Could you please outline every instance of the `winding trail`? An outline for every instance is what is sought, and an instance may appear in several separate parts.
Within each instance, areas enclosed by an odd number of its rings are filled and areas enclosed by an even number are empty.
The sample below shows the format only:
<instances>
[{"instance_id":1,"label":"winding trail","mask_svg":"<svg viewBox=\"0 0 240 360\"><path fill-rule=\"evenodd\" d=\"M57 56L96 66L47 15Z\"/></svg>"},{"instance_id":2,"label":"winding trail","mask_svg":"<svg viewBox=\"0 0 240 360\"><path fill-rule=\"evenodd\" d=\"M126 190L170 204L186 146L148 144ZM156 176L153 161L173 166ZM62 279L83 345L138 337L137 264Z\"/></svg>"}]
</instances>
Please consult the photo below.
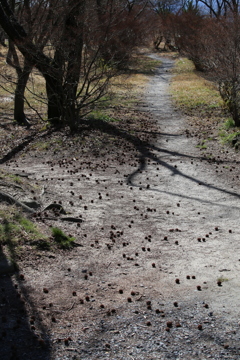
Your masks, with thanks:
<instances>
[{"instance_id":1,"label":"winding trail","mask_svg":"<svg viewBox=\"0 0 240 360\"><path fill-rule=\"evenodd\" d=\"M84 218L80 226L73 223L54 222L54 226L58 226L76 236L79 246L69 253L54 254L36 259L25 268L25 290L34 299L35 311L39 313L52 344L50 359L72 359L67 347L57 342L57 338L71 338L71 352L82 360L109 359L139 360L156 359L160 360L227 359L239 359L240 354L239 317L239 302L240 296L239 273L240 269L239 188L235 188L216 170L221 168L221 164L211 163L202 157L194 139L187 137L185 131L188 125L183 116L174 108L169 90L173 60L162 58L162 65L151 79L146 94L144 111L151 112L157 120L159 125L156 141L136 149L139 165L124 164L118 165L114 163L105 168L96 165L96 159L91 162L81 162L81 156L62 162L47 162L40 158L17 158L17 165L11 162L11 170L17 172L24 170L31 179L38 182L38 188L43 189L39 197L45 206L54 200L61 201L65 209L75 215L80 213ZM48 311L56 316L57 322L51 322L42 307L51 302L55 305ZM51 220L45 219L46 225L52 225ZM78 296L72 300L73 289ZM41 293L46 286L49 294Z\"/></svg>"},{"instance_id":2,"label":"winding trail","mask_svg":"<svg viewBox=\"0 0 240 360\"><path fill-rule=\"evenodd\" d=\"M148 109L156 115L161 131L161 136L152 150L157 164L161 166L158 175L159 180L151 186L151 190L154 195L154 203L171 211L168 220L164 219L168 228L178 228L183 231L179 239L181 246L179 253L173 255L171 267L173 273L184 276L189 272L197 275L198 283L205 284L204 298L211 299L212 307L221 314L222 311L234 319L239 315L238 303L240 298L240 288L238 281L240 267L239 220L240 210L239 195L239 188L234 189L225 178L216 173L217 163L210 165L206 158L202 157L194 139L186 137L185 131L188 125L182 115L174 109L169 91L169 82L172 76L170 71L173 64L172 60L165 58L161 58L163 65L150 83L147 95ZM155 167L147 169L149 177L155 178ZM227 279L221 287L216 286L218 277ZM158 229L162 228L163 224L155 224ZM134 180L137 184L137 176ZM198 238L204 239L199 242Z\"/></svg>"}]
</instances>

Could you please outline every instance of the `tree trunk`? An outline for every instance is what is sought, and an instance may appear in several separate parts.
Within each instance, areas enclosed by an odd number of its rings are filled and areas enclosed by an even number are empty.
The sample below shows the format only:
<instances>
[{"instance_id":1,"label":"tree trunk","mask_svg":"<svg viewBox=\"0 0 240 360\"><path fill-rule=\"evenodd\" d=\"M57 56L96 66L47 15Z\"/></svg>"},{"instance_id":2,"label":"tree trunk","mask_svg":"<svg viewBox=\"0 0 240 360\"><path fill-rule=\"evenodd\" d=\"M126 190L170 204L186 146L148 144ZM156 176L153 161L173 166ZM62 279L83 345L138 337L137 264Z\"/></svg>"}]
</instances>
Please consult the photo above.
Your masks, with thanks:
<instances>
[{"instance_id":1,"label":"tree trunk","mask_svg":"<svg viewBox=\"0 0 240 360\"><path fill-rule=\"evenodd\" d=\"M84 41L84 17L86 4L86 0L72 0L71 4L72 8L69 12L65 22L64 43L66 44L65 51L67 50L68 56L68 61L66 75L66 79L64 89L64 119L67 123L70 126L71 130L75 130L77 125L77 91L80 78L82 62L82 53ZM70 38L72 41L68 42Z\"/></svg>"},{"instance_id":2,"label":"tree trunk","mask_svg":"<svg viewBox=\"0 0 240 360\"><path fill-rule=\"evenodd\" d=\"M219 84L219 91L221 96L234 120L235 126L240 127L240 96L237 87L238 87L237 80L232 80L234 81L228 80L222 80Z\"/></svg>"},{"instance_id":3,"label":"tree trunk","mask_svg":"<svg viewBox=\"0 0 240 360\"><path fill-rule=\"evenodd\" d=\"M61 84L60 79L57 79L48 74L45 74L46 88L48 103L48 119L52 125L61 125L61 120L63 116L63 97L62 95L63 93Z\"/></svg>"},{"instance_id":4,"label":"tree trunk","mask_svg":"<svg viewBox=\"0 0 240 360\"><path fill-rule=\"evenodd\" d=\"M230 105L230 110L236 127L239 127L240 125L240 109L239 98L238 93L235 87L235 85L233 85L232 94L232 103Z\"/></svg>"},{"instance_id":5,"label":"tree trunk","mask_svg":"<svg viewBox=\"0 0 240 360\"><path fill-rule=\"evenodd\" d=\"M155 50L159 50L159 47L163 39L163 37L164 36L160 35L158 36L157 36L156 40L154 42L154 46Z\"/></svg>"},{"instance_id":6,"label":"tree trunk","mask_svg":"<svg viewBox=\"0 0 240 360\"><path fill-rule=\"evenodd\" d=\"M29 76L32 70L32 66L28 65L25 60L25 62L24 67L22 71L18 73L18 79L15 91L14 108L14 118L19 124L24 125L29 125L24 112L24 96L25 90Z\"/></svg>"}]
</instances>

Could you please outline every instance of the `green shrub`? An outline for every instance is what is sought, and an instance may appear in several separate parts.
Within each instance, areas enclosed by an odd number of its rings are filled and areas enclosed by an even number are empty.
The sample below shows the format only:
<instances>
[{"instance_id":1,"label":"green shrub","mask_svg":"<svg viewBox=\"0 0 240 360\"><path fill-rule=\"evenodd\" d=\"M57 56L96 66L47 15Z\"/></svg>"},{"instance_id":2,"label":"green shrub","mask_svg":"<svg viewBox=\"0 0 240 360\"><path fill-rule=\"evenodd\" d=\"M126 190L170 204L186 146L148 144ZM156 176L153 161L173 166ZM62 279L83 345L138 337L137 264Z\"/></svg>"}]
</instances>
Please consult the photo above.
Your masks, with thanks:
<instances>
[{"instance_id":1,"label":"green shrub","mask_svg":"<svg viewBox=\"0 0 240 360\"><path fill-rule=\"evenodd\" d=\"M74 240L76 240L72 237L67 236L62 230L56 227L52 228L52 234L54 239L59 246L60 248L65 249L69 249L73 247L74 245Z\"/></svg>"}]
</instances>

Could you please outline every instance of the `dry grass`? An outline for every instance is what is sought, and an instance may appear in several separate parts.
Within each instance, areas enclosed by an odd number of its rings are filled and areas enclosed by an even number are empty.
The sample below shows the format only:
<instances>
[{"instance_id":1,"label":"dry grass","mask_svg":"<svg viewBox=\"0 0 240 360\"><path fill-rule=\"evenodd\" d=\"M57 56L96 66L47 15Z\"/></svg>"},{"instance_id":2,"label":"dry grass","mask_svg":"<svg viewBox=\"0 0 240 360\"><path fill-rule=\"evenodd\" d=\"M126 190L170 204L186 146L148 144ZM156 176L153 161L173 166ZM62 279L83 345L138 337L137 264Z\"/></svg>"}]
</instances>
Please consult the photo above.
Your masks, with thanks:
<instances>
[{"instance_id":1,"label":"dry grass","mask_svg":"<svg viewBox=\"0 0 240 360\"><path fill-rule=\"evenodd\" d=\"M112 90L113 98L115 97L114 102L122 104L124 106L130 106L141 98L144 94L146 86L149 81L149 75L154 75L155 70L161 63L160 61L152 59L146 56L140 55L135 55L135 56L129 70L124 74L120 76L113 80L111 86Z\"/></svg>"},{"instance_id":2,"label":"dry grass","mask_svg":"<svg viewBox=\"0 0 240 360\"><path fill-rule=\"evenodd\" d=\"M226 145L233 145L232 140L239 135L239 128L233 127L233 121L228 112L218 91L216 84L204 78L203 74L196 71L193 64L189 59L181 58L176 61L173 71L174 75L171 85L171 90L176 106L182 110L188 117L188 122L191 127L191 132L195 134L199 139L199 143L198 147L202 150L206 150L211 148L210 142L217 139L219 143ZM237 143L235 147L237 149L240 145Z\"/></svg>"},{"instance_id":3,"label":"dry grass","mask_svg":"<svg viewBox=\"0 0 240 360\"><path fill-rule=\"evenodd\" d=\"M190 115L194 115L194 112L200 113L204 116L205 115L209 116L210 112L212 116L215 110L221 111L223 107L223 102L220 96L216 86L211 82L203 78L200 73L195 71L193 63L189 60L181 58L177 60L176 65L173 71L175 75L172 82L171 87L172 93L175 101L177 105L184 110L184 112Z\"/></svg>"}]
</instances>

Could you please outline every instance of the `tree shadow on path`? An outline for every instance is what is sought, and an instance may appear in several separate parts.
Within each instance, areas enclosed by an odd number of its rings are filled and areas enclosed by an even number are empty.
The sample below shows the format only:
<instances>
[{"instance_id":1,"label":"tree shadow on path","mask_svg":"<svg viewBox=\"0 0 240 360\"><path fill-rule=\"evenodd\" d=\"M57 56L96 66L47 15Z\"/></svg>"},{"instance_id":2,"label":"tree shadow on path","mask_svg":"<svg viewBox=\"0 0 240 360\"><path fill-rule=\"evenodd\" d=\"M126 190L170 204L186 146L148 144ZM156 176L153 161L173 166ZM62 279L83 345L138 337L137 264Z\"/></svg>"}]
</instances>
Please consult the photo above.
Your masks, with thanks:
<instances>
[{"instance_id":1,"label":"tree shadow on path","mask_svg":"<svg viewBox=\"0 0 240 360\"><path fill-rule=\"evenodd\" d=\"M51 350L47 330L41 323L41 319L31 299L31 295L29 290L26 286L26 281L23 274L19 274L16 270L16 262L14 266L5 255L6 251L3 252L3 248L0 244L0 344L1 348L0 355L1 360L24 360L28 359L41 360L46 360L50 359ZM12 259L15 260L16 256L13 249L8 247L8 251Z\"/></svg>"},{"instance_id":2,"label":"tree shadow on path","mask_svg":"<svg viewBox=\"0 0 240 360\"><path fill-rule=\"evenodd\" d=\"M202 188L206 188L218 191L220 193L230 195L236 198L240 198L240 194L218 186L206 183L200 179L187 174L175 167L175 166L164 160L162 160L162 154L180 159L187 158L201 161L203 164L209 162L209 159L199 156L194 156L182 153L161 148L146 141L142 141L139 137L132 135L125 131L117 128L117 127L102 120L88 120L81 122L90 129L96 129L111 135L114 135L127 141L132 144L139 153L139 165L137 169L130 174L128 176L126 181L129 185L138 187L138 184L134 184L134 180L139 173L147 169L147 162L149 159L170 171L170 176L178 176L182 178L198 185L202 185ZM177 194L169 192L170 195L176 195L190 199L207 202L198 198L193 198L186 195ZM159 191L158 189L153 191ZM156 156L156 152L158 153Z\"/></svg>"},{"instance_id":3,"label":"tree shadow on path","mask_svg":"<svg viewBox=\"0 0 240 360\"><path fill-rule=\"evenodd\" d=\"M30 289L25 278L24 273L19 272L17 264L18 256L15 245L12 238L12 231L14 224L5 219L0 219L0 237L2 238L0 242L0 344L1 348L0 355L1 360L46 360L50 359L51 350L48 333L46 328L42 323L42 319L35 306Z\"/></svg>"}]
</instances>

